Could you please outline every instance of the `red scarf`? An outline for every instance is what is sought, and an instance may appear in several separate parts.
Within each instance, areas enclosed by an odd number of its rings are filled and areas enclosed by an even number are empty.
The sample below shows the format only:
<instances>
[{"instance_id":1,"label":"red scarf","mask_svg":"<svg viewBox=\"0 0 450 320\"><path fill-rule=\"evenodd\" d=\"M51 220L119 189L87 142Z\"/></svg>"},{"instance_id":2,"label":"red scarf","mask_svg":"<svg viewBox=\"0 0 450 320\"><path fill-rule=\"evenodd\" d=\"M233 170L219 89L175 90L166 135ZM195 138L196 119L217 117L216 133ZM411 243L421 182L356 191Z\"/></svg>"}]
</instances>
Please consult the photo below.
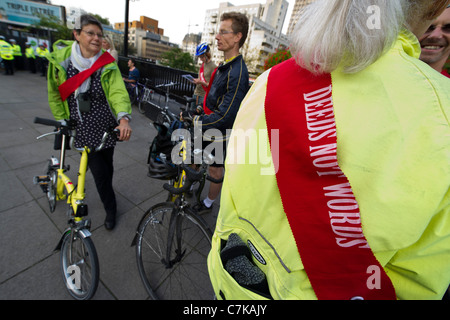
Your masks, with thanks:
<instances>
[{"instance_id":1,"label":"red scarf","mask_svg":"<svg viewBox=\"0 0 450 320\"><path fill-rule=\"evenodd\" d=\"M218 69L217 67L213 72L211 76L211 78L207 89L205 90L206 92L203 103L204 114L209 115L213 113L207 106L206 103L207 98L213 83L216 73Z\"/></svg>"},{"instance_id":2,"label":"red scarf","mask_svg":"<svg viewBox=\"0 0 450 320\"><path fill-rule=\"evenodd\" d=\"M80 87L83 82L87 79L96 71L102 67L115 61L115 59L107 52L105 52L95 61L91 68L85 70L70 78L58 87L62 100L65 101L72 93L76 91L76 89Z\"/></svg>"},{"instance_id":3,"label":"red scarf","mask_svg":"<svg viewBox=\"0 0 450 320\"><path fill-rule=\"evenodd\" d=\"M339 167L337 160L337 142L332 95L331 74L316 76L307 70L300 68L292 59L273 68L269 75L265 107L268 130L279 130L279 154L273 154L274 167L278 169L276 177L284 209L292 231L306 272L318 299L333 300L344 300L360 297L367 299L396 299L395 290L390 280L372 252L362 231L359 208L348 179ZM274 141L270 141L272 150L276 150L273 145Z\"/></svg>"}]
</instances>

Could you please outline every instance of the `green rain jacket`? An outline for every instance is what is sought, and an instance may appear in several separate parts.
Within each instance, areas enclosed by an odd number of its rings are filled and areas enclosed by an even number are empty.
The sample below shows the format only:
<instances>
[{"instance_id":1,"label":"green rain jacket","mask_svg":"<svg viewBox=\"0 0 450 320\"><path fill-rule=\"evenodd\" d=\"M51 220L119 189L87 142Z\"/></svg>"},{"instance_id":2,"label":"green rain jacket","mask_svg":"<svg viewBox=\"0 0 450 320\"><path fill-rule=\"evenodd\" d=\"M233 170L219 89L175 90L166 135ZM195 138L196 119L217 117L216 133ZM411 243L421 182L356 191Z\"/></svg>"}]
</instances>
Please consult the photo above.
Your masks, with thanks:
<instances>
[{"instance_id":1,"label":"green rain jacket","mask_svg":"<svg viewBox=\"0 0 450 320\"><path fill-rule=\"evenodd\" d=\"M69 119L70 115L69 110L68 101L62 101L57 87L67 80L67 75L66 71L69 65L73 41L59 40L53 46L53 52L45 57L49 60L48 77L48 97L51 110L56 120ZM117 119L120 114L131 114L131 105L127 91L119 69L116 63L112 63L103 67L101 77L101 84L112 112Z\"/></svg>"}]
</instances>

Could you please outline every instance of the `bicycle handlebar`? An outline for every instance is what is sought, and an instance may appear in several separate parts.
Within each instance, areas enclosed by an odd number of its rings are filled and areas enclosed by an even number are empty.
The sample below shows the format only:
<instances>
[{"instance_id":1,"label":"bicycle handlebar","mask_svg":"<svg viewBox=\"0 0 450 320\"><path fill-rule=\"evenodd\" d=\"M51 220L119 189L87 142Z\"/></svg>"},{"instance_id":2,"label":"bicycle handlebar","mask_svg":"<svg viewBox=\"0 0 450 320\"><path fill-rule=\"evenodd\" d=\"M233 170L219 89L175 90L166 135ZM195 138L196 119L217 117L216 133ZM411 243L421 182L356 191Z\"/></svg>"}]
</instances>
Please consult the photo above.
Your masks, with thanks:
<instances>
[{"instance_id":1,"label":"bicycle handlebar","mask_svg":"<svg viewBox=\"0 0 450 320\"><path fill-rule=\"evenodd\" d=\"M63 122L57 121L55 120L42 118L36 117L35 116L34 123L50 126L53 126L58 129L59 129L62 127L66 126L68 125Z\"/></svg>"},{"instance_id":2,"label":"bicycle handlebar","mask_svg":"<svg viewBox=\"0 0 450 320\"><path fill-rule=\"evenodd\" d=\"M39 139L45 136L52 135L56 135L61 133L65 134L69 134L69 132L64 130L70 130L74 129L73 124L65 120L61 121L50 119L35 117L34 123L55 127L58 131L43 135L36 139ZM107 139L110 134L115 133L118 141L118 133L120 133L119 129L117 129L113 126L106 131L103 136L99 146L95 150L96 152L102 150ZM84 148L74 148L79 151L84 150ZM70 142L72 145L73 141L73 135L71 135L72 138ZM89 149L95 149L90 147L89 147Z\"/></svg>"},{"instance_id":3,"label":"bicycle handlebar","mask_svg":"<svg viewBox=\"0 0 450 320\"><path fill-rule=\"evenodd\" d=\"M197 171L192 168L184 164L180 166L186 172L186 179L185 183L181 188L177 188L167 183L163 184L163 188L171 193L176 195L181 194L190 190L191 185L196 182L201 181L204 175L206 176L206 179L214 183L222 183L224 178L218 179L213 178L205 174L207 169L203 168L201 171Z\"/></svg>"},{"instance_id":4,"label":"bicycle handlebar","mask_svg":"<svg viewBox=\"0 0 450 320\"><path fill-rule=\"evenodd\" d=\"M120 130L116 128L112 127L104 133L100 144L95 150L97 152L103 149L104 145L105 144L108 137L110 135L114 133L117 140L118 140L118 134L120 134Z\"/></svg>"}]
</instances>

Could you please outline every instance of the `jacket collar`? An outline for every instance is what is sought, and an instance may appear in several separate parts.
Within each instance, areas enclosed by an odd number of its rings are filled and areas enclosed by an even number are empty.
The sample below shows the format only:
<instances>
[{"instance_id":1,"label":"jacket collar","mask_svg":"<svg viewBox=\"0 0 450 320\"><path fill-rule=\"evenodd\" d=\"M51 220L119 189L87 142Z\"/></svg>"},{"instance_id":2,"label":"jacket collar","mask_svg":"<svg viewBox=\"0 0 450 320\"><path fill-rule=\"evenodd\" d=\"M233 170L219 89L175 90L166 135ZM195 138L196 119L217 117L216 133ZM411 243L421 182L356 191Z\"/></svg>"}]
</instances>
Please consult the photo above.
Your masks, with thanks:
<instances>
[{"instance_id":1,"label":"jacket collar","mask_svg":"<svg viewBox=\"0 0 450 320\"><path fill-rule=\"evenodd\" d=\"M74 41L70 40L59 40L53 44L53 52L48 56L48 60L53 64L58 65L67 70L70 62L70 58ZM108 65L103 68L102 73L107 70L113 69L118 67L113 63ZM102 49L103 52L106 51Z\"/></svg>"},{"instance_id":2,"label":"jacket collar","mask_svg":"<svg viewBox=\"0 0 450 320\"><path fill-rule=\"evenodd\" d=\"M421 52L421 48L420 43L416 36L410 31L405 28L403 29L402 29L398 37L397 43L394 45L404 51L407 54L412 57L419 59L420 57Z\"/></svg>"},{"instance_id":3,"label":"jacket collar","mask_svg":"<svg viewBox=\"0 0 450 320\"><path fill-rule=\"evenodd\" d=\"M233 62L238 61L242 59L242 55L240 54L227 60L219 64L219 69L226 69L224 68L232 64Z\"/></svg>"}]
</instances>

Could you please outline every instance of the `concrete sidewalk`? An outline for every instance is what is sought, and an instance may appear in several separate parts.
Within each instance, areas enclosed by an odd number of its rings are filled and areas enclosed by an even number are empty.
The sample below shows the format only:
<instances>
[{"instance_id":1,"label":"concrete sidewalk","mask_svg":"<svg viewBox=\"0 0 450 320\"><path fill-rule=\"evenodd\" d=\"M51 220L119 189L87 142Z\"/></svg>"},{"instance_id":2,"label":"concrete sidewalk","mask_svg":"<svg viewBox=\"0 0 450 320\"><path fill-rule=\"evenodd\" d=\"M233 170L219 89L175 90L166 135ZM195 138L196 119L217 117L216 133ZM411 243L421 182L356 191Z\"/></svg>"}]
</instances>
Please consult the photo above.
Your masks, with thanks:
<instances>
[{"instance_id":1,"label":"concrete sidewalk","mask_svg":"<svg viewBox=\"0 0 450 320\"><path fill-rule=\"evenodd\" d=\"M20 299L67 300L72 299L66 290L60 271L59 252L53 252L67 224L66 207L65 202L58 202L55 213L50 213L45 195L32 181L33 176L45 174L46 160L54 153L56 157L59 153L53 150L53 136L36 141L37 136L52 131L51 127L33 124L34 117L52 118L47 101L46 78L26 72L16 72L14 76L0 75L0 257L0 300ZM134 106L132 123L133 135L129 142L119 143L115 150L115 169L114 184L118 205L118 216L116 228L110 232L105 229L103 225L105 214L92 177L89 171L86 184L89 215L92 221L92 237L98 253L100 265L100 283L94 299L112 300L119 299L143 300L148 298L137 271L135 252L135 248L130 246L137 226L144 212L153 205L165 200L166 194L162 187L164 182L147 178L147 159L149 146L156 133L148 118L140 114ZM75 182L78 166L79 154L70 150L66 161L71 168L69 175ZM209 220L213 224L217 213L218 205L214 209Z\"/></svg>"}]
</instances>

